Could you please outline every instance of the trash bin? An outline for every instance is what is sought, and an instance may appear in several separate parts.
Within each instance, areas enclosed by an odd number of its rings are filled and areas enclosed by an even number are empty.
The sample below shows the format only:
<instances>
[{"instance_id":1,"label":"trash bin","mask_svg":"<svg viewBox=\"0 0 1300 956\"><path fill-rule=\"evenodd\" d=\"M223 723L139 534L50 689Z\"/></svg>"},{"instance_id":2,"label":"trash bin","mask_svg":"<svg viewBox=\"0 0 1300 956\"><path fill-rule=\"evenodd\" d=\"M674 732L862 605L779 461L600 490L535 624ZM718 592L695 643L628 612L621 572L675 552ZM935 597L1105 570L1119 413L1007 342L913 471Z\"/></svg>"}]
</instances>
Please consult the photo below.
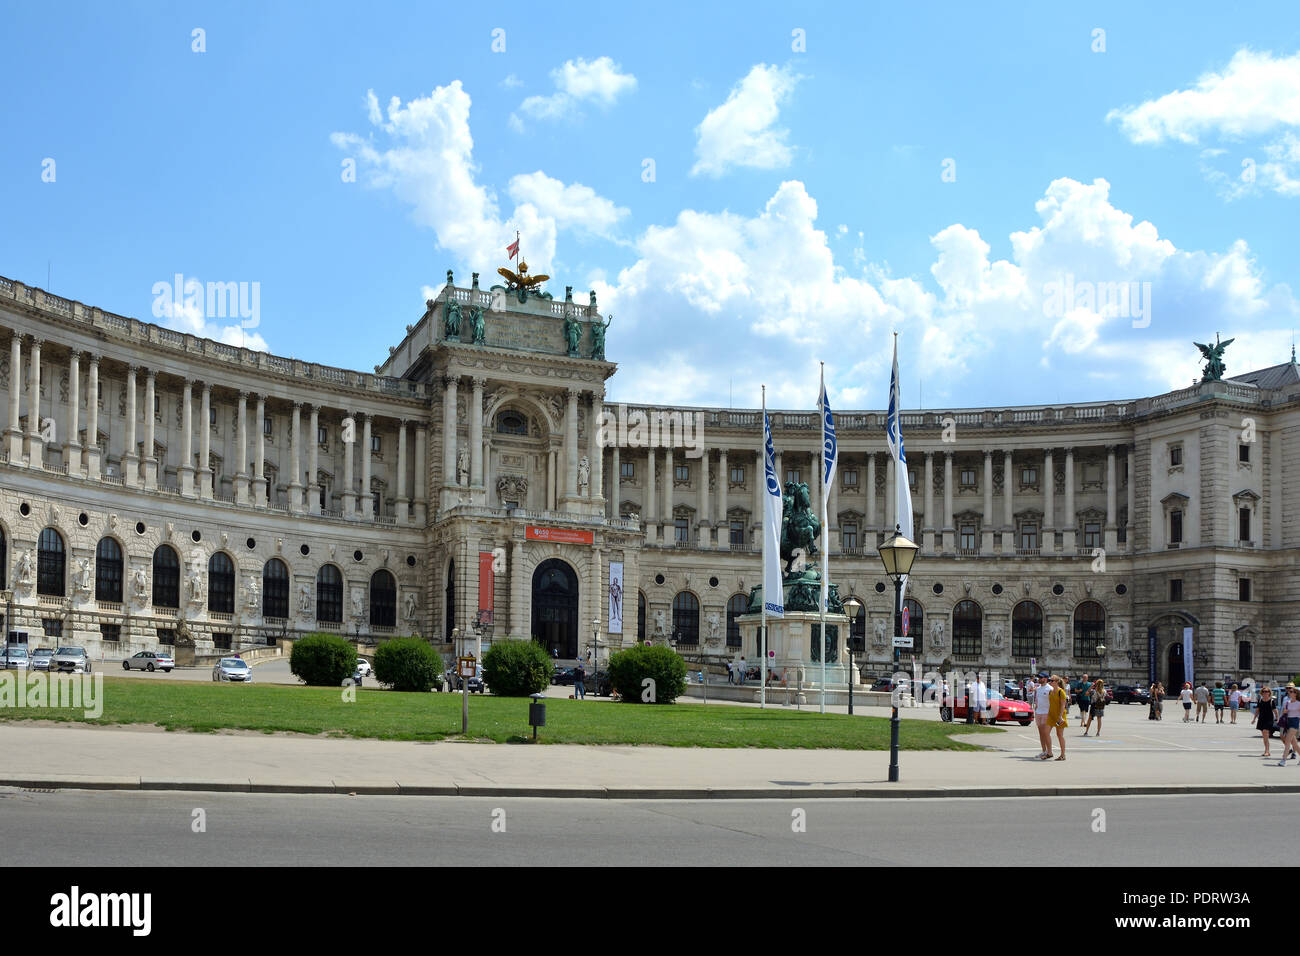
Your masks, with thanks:
<instances>
[{"instance_id":1,"label":"trash bin","mask_svg":"<svg viewBox=\"0 0 1300 956\"><path fill-rule=\"evenodd\" d=\"M537 732L538 728L546 725L546 705L541 694L532 694L532 701L529 706L529 722L533 730L534 741L537 737Z\"/></svg>"}]
</instances>

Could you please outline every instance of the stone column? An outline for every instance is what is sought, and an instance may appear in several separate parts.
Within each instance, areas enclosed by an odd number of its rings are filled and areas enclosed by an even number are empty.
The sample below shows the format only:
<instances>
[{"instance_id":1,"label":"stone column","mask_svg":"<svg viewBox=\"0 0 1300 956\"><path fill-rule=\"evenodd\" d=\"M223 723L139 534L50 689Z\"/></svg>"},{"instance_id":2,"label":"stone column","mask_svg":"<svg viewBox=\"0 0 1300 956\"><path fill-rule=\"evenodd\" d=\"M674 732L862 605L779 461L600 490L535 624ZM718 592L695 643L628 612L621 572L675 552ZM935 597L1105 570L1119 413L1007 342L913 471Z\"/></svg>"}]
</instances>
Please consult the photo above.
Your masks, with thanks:
<instances>
[{"instance_id":1,"label":"stone column","mask_svg":"<svg viewBox=\"0 0 1300 956\"><path fill-rule=\"evenodd\" d=\"M565 432L564 436L565 476L563 491L564 499L575 498L579 495L577 480L578 452L578 424L577 405L580 389L571 386L567 391L567 403ZM562 506L564 510L569 510L569 502L563 499Z\"/></svg>"},{"instance_id":2,"label":"stone column","mask_svg":"<svg viewBox=\"0 0 1300 956\"><path fill-rule=\"evenodd\" d=\"M656 460L655 448L652 444L647 450L647 466L643 507L643 523L645 530L647 542L652 543L658 541L659 531L657 521L657 513Z\"/></svg>"},{"instance_id":3,"label":"stone column","mask_svg":"<svg viewBox=\"0 0 1300 956\"><path fill-rule=\"evenodd\" d=\"M11 337L11 355L8 400L8 419L6 432L9 462L14 465L23 465L23 434L20 426L22 375L22 336L15 332Z\"/></svg>"},{"instance_id":4,"label":"stone column","mask_svg":"<svg viewBox=\"0 0 1300 956\"><path fill-rule=\"evenodd\" d=\"M451 489L458 484L457 463L457 394L458 382L456 376L447 376L444 380L443 413L443 508L448 507L458 500L458 496Z\"/></svg>"},{"instance_id":5,"label":"stone column","mask_svg":"<svg viewBox=\"0 0 1300 956\"><path fill-rule=\"evenodd\" d=\"M621 454L619 446L616 441L611 450L611 471L609 479L609 490L605 497L607 502L607 512L610 518L621 518Z\"/></svg>"},{"instance_id":6,"label":"stone column","mask_svg":"<svg viewBox=\"0 0 1300 956\"><path fill-rule=\"evenodd\" d=\"M210 464L211 422L211 383L204 382L202 391L200 417L200 449L199 472L200 498L210 501L213 497L214 483Z\"/></svg>"},{"instance_id":7,"label":"stone column","mask_svg":"<svg viewBox=\"0 0 1300 956\"><path fill-rule=\"evenodd\" d=\"M894 533L897 522L897 469L893 455L889 453L886 457L886 467L887 471L886 482L885 521L885 536L887 540Z\"/></svg>"},{"instance_id":8,"label":"stone column","mask_svg":"<svg viewBox=\"0 0 1300 956\"><path fill-rule=\"evenodd\" d=\"M269 505L268 483L265 476L265 395L259 395L257 399L255 425L256 431L253 488L253 499L255 507L263 508Z\"/></svg>"},{"instance_id":9,"label":"stone column","mask_svg":"<svg viewBox=\"0 0 1300 956\"><path fill-rule=\"evenodd\" d=\"M837 464L836 473L827 491L827 527L824 538L824 543L828 550L828 554L838 554L842 551L839 532L838 509L838 484L840 472L845 466L842 444L840 448L840 460ZM819 474L824 474L824 462L820 452L814 456L815 467L819 470Z\"/></svg>"},{"instance_id":10,"label":"stone column","mask_svg":"<svg viewBox=\"0 0 1300 956\"><path fill-rule=\"evenodd\" d=\"M100 356L90 352L87 391L86 464L86 477L91 480L99 480L101 476L101 449L98 441L99 371Z\"/></svg>"},{"instance_id":11,"label":"stone column","mask_svg":"<svg viewBox=\"0 0 1300 956\"><path fill-rule=\"evenodd\" d=\"M155 407L157 400L156 382L157 370L150 368L146 374L146 385L144 414L145 424L144 444L142 457L144 466L144 486L146 490L156 490L158 486L159 463L155 453L156 422L158 417Z\"/></svg>"},{"instance_id":12,"label":"stone column","mask_svg":"<svg viewBox=\"0 0 1300 956\"><path fill-rule=\"evenodd\" d=\"M944 514L943 537L943 553L955 553L955 536L953 506L953 474L954 452L950 450L944 452Z\"/></svg>"},{"instance_id":13,"label":"stone column","mask_svg":"<svg viewBox=\"0 0 1300 956\"><path fill-rule=\"evenodd\" d=\"M700 464L698 498L697 505L699 509L698 534L698 547L707 549L712 547L712 534L709 491L708 484L710 465L710 456L709 449L705 448L699 460Z\"/></svg>"},{"instance_id":14,"label":"stone column","mask_svg":"<svg viewBox=\"0 0 1300 956\"><path fill-rule=\"evenodd\" d=\"M1011 450L1004 450L1004 528L1002 538L1002 550L1004 554L1014 554L1016 545L1016 532L1013 513L1014 503L1014 494L1013 455Z\"/></svg>"},{"instance_id":15,"label":"stone column","mask_svg":"<svg viewBox=\"0 0 1300 956\"><path fill-rule=\"evenodd\" d=\"M1126 531L1126 550L1131 553L1133 549L1133 540L1135 497L1134 447L1130 444L1127 450L1127 466L1126 499L1127 508L1125 525Z\"/></svg>"},{"instance_id":16,"label":"stone column","mask_svg":"<svg viewBox=\"0 0 1300 956\"><path fill-rule=\"evenodd\" d=\"M755 469L753 482L754 494L753 498L749 541L756 543L761 543L761 532L763 520L765 501L766 470L764 450L761 446L756 455Z\"/></svg>"},{"instance_id":17,"label":"stone column","mask_svg":"<svg viewBox=\"0 0 1300 956\"><path fill-rule=\"evenodd\" d=\"M579 655L583 655L582 646L589 641L590 637L585 640L580 639L584 630L587 635L592 635L594 630L597 636L607 634L606 629L607 620L602 613L602 598L607 590L607 582L602 582L602 559L600 549L593 547L590 551L590 594L589 615L580 628L580 636ZM599 650L592 645L593 662L591 670L595 671L595 658Z\"/></svg>"},{"instance_id":18,"label":"stone column","mask_svg":"<svg viewBox=\"0 0 1300 956\"><path fill-rule=\"evenodd\" d=\"M358 495L362 520L373 520L377 517L374 511L373 493L371 488L372 446L372 427L373 415L364 414L362 445L360 453L361 465L361 472Z\"/></svg>"},{"instance_id":19,"label":"stone column","mask_svg":"<svg viewBox=\"0 0 1300 956\"><path fill-rule=\"evenodd\" d=\"M71 354L69 365L69 397L67 415L67 433L63 448L63 459L66 473L71 476L78 476L82 475L81 454L81 445L79 439L80 371L80 353L74 349Z\"/></svg>"},{"instance_id":20,"label":"stone column","mask_svg":"<svg viewBox=\"0 0 1300 956\"><path fill-rule=\"evenodd\" d=\"M193 443L193 429L192 398L193 380L187 379L183 383L182 400L182 431L181 458L179 468L179 475L181 494L187 497L195 497Z\"/></svg>"},{"instance_id":21,"label":"stone column","mask_svg":"<svg viewBox=\"0 0 1300 956\"><path fill-rule=\"evenodd\" d=\"M41 432L40 397L41 363L41 354L42 340L33 337L30 353L29 387L28 434L29 462L31 467L40 469L42 465L44 444Z\"/></svg>"},{"instance_id":22,"label":"stone column","mask_svg":"<svg viewBox=\"0 0 1300 956\"><path fill-rule=\"evenodd\" d=\"M1073 447L1067 447L1065 453L1065 513L1063 517L1063 549L1066 554L1073 555L1077 552L1077 517L1075 512L1074 495L1074 468Z\"/></svg>"},{"instance_id":23,"label":"stone column","mask_svg":"<svg viewBox=\"0 0 1300 956\"><path fill-rule=\"evenodd\" d=\"M342 490L343 514L346 519L351 519L355 517L357 509L356 494L354 488L356 429L356 418L350 410L346 410L343 426L346 432L350 419L352 438L344 441L344 465L341 480L336 482L336 486L341 486Z\"/></svg>"},{"instance_id":24,"label":"stone column","mask_svg":"<svg viewBox=\"0 0 1300 956\"><path fill-rule=\"evenodd\" d=\"M981 551L985 554L993 554L994 548L996 523L994 518L993 501L993 465L992 460L993 450L986 447L983 451L984 457L983 477L984 491L984 499L981 540Z\"/></svg>"},{"instance_id":25,"label":"stone column","mask_svg":"<svg viewBox=\"0 0 1300 956\"><path fill-rule=\"evenodd\" d=\"M288 486L289 508L292 513L300 514L304 512L301 458L301 402L293 402L292 407L289 439L290 447L290 481Z\"/></svg>"},{"instance_id":26,"label":"stone column","mask_svg":"<svg viewBox=\"0 0 1300 956\"><path fill-rule=\"evenodd\" d=\"M675 478L674 457L674 449L670 446L664 449L663 486L662 491L663 495L661 519L663 532L662 537L663 542L669 546L675 545L675 518L673 506Z\"/></svg>"},{"instance_id":27,"label":"stone column","mask_svg":"<svg viewBox=\"0 0 1300 956\"><path fill-rule=\"evenodd\" d=\"M139 457L137 453L136 430L137 410L137 366L128 366L126 390L126 409L127 423L125 447L122 462L122 475L124 483L127 487L137 487L139 483Z\"/></svg>"},{"instance_id":28,"label":"stone column","mask_svg":"<svg viewBox=\"0 0 1300 956\"><path fill-rule=\"evenodd\" d=\"M320 496L321 490L318 477L319 429L319 406L314 403L311 407L309 422L308 449L307 493L306 509L309 514L316 515L321 513Z\"/></svg>"},{"instance_id":29,"label":"stone column","mask_svg":"<svg viewBox=\"0 0 1300 956\"><path fill-rule=\"evenodd\" d=\"M592 514L599 514L603 509L604 490L603 481L603 471L604 451L601 443L602 431L600 425L603 415L603 395L598 389L592 392L591 412L588 422L588 452L590 471L589 493L592 503Z\"/></svg>"},{"instance_id":30,"label":"stone column","mask_svg":"<svg viewBox=\"0 0 1300 956\"><path fill-rule=\"evenodd\" d=\"M396 499L395 514L397 523L401 525L409 524L410 514L410 505L407 493L407 427L408 423L406 419L398 419L398 453L396 487Z\"/></svg>"},{"instance_id":31,"label":"stone column","mask_svg":"<svg viewBox=\"0 0 1300 956\"><path fill-rule=\"evenodd\" d=\"M527 579L524 563L524 542L519 539L512 539L510 557L510 631L513 636L528 636L530 628L526 618L529 601L529 596L525 591Z\"/></svg>"},{"instance_id":32,"label":"stone column","mask_svg":"<svg viewBox=\"0 0 1300 956\"><path fill-rule=\"evenodd\" d=\"M1113 444L1106 446L1107 454L1107 474L1106 481L1107 503L1107 514L1104 532L1105 550L1109 553L1113 553L1118 549L1117 534L1117 489L1116 449Z\"/></svg>"},{"instance_id":33,"label":"stone column","mask_svg":"<svg viewBox=\"0 0 1300 956\"><path fill-rule=\"evenodd\" d=\"M1042 532L1044 540L1044 553L1057 553L1055 530L1055 512L1053 458L1052 448L1047 448L1044 453L1044 462L1042 480L1042 485L1044 492L1045 512Z\"/></svg>"},{"instance_id":34,"label":"stone column","mask_svg":"<svg viewBox=\"0 0 1300 956\"><path fill-rule=\"evenodd\" d=\"M483 420L482 409L485 378L476 375L472 380L472 390L470 416L470 447L471 461L470 484L472 488L484 488L483 455Z\"/></svg>"},{"instance_id":35,"label":"stone column","mask_svg":"<svg viewBox=\"0 0 1300 956\"><path fill-rule=\"evenodd\" d=\"M728 503L730 475L727 450L724 446L719 452L718 477L717 484L718 492L715 537L717 547L726 550L730 548L730 523L728 513Z\"/></svg>"},{"instance_id":36,"label":"stone column","mask_svg":"<svg viewBox=\"0 0 1300 956\"><path fill-rule=\"evenodd\" d=\"M248 394L241 390L238 395L237 411L236 470L234 480L235 499L237 504L247 506L250 502L249 488L250 484L250 477L248 473L247 404Z\"/></svg>"},{"instance_id":37,"label":"stone column","mask_svg":"<svg viewBox=\"0 0 1300 956\"><path fill-rule=\"evenodd\" d=\"M876 461L877 455L870 452L867 456L866 485L866 529L864 529L864 548L866 536L865 531L869 530L872 534L871 547L874 551L875 545L874 533L877 529L876 518L876 503L877 499L876 484Z\"/></svg>"},{"instance_id":38,"label":"stone column","mask_svg":"<svg viewBox=\"0 0 1300 956\"><path fill-rule=\"evenodd\" d=\"M925 454L925 479L923 545L924 552L928 554L935 554L935 535L933 481L934 474L933 465L934 452L928 450Z\"/></svg>"},{"instance_id":39,"label":"stone column","mask_svg":"<svg viewBox=\"0 0 1300 956\"><path fill-rule=\"evenodd\" d=\"M426 494L427 480L427 429L424 424L416 425L415 436L414 513L415 522L417 526L422 527L427 523L427 498Z\"/></svg>"}]
</instances>

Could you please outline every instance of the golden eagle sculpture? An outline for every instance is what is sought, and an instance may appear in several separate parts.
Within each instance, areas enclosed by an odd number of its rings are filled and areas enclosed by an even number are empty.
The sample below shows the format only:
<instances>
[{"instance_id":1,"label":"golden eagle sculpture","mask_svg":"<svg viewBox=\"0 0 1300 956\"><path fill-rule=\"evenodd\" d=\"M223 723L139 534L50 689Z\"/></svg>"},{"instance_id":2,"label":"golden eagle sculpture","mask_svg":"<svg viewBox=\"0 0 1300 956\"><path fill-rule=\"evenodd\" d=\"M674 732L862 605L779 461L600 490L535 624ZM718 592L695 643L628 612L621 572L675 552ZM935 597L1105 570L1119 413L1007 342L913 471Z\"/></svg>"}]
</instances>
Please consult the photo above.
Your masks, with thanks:
<instances>
[{"instance_id":1,"label":"golden eagle sculpture","mask_svg":"<svg viewBox=\"0 0 1300 956\"><path fill-rule=\"evenodd\" d=\"M543 283L549 279L550 275L542 274L532 276L528 275L528 267L526 261L520 261L518 274L505 267L501 267L497 271L508 282L508 291L523 290L534 291Z\"/></svg>"}]
</instances>

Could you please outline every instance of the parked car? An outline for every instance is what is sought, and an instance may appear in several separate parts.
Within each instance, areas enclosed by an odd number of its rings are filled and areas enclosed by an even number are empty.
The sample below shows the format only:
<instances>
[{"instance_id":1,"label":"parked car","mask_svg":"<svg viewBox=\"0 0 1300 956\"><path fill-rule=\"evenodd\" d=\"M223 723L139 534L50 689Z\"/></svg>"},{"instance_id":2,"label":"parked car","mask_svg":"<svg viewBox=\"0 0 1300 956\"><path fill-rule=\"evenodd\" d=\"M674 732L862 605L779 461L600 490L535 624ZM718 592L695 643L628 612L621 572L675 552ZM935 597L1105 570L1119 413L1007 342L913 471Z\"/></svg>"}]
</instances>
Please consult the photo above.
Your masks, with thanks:
<instances>
[{"instance_id":1,"label":"parked car","mask_svg":"<svg viewBox=\"0 0 1300 956\"><path fill-rule=\"evenodd\" d=\"M988 705L984 710L985 718L988 723L995 724L999 721L1008 722L1016 722L1023 726L1028 726L1033 720L1033 709L1027 702L1009 699L996 691L989 691L987 695ZM944 721L965 720L967 712L966 699L947 697L940 709L940 719Z\"/></svg>"},{"instance_id":2,"label":"parked car","mask_svg":"<svg viewBox=\"0 0 1300 956\"><path fill-rule=\"evenodd\" d=\"M28 666L29 670L41 670L48 671L50 668L50 663L54 653L53 649L47 648L37 648L31 652Z\"/></svg>"},{"instance_id":3,"label":"parked car","mask_svg":"<svg viewBox=\"0 0 1300 956\"><path fill-rule=\"evenodd\" d=\"M575 668L569 667L556 669L552 676L551 683L555 685L565 685L572 686L575 681Z\"/></svg>"},{"instance_id":4,"label":"parked car","mask_svg":"<svg viewBox=\"0 0 1300 956\"><path fill-rule=\"evenodd\" d=\"M363 658L357 658L357 670L362 676L369 677L373 675L373 668L369 661Z\"/></svg>"},{"instance_id":5,"label":"parked car","mask_svg":"<svg viewBox=\"0 0 1300 956\"><path fill-rule=\"evenodd\" d=\"M1150 694L1148 688L1140 685L1121 684L1116 687L1112 695L1108 695L1108 700L1112 699L1117 703L1127 704L1131 703L1148 704L1150 700Z\"/></svg>"},{"instance_id":6,"label":"parked car","mask_svg":"<svg viewBox=\"0 0 1300 956\"><path fill-rule=\"evenodd\" d=\"M27 669L29 665L28 651L26 646L19 644L7 644L0 653L0 663L2 663L2 669Z\"/></svg>"},{"instance_id":7,"label":"parked car","mask_svg":"<svg viewBox=\"0 0 1300 956\"><path fill-rule=\"evenodd\" d=\"M221 658L214 667L212 673L212 681L253 682L252 670L246 661L239 658Z\"/></svg>"},{"instance_id":8,"label":"parked car","mask_svg":"<svg viewBox=\"0 0 1300 956\"><path fill-rule=\"evenodd\" d=\"M345 677L342 682L342 686L363 686L363 674L361 668L358 666L350 677Z\"/></svg>"},{"instance_id":9,"label":"parked car","mask_svg":"<svg viewBox=\"0 0 1300 956\"><path fill-rule=\"evenodd\" d=\"M88 674L92 672L92 664L84 649L80 647L60 647L53 653L48 670L68 673L79 672Z\"/></svg>"},{"instance_id":10,"label":"parked car","mask_svg":"<svg viewBox=\"0 0 1300 956\"><path fill-rule=\"evenodd\" d=\"M469 693L482 693L486 690L482 675L482 665L477 665L475 677L469 678ZM464 690L465 680L459 676L457 668L453 667L447 670L447 677L449 688L455 691Z\"/></svg>"},{"instance_id":11,"label":"parked car","mask_svg":"<svg viewBox=\"0 0 1300 956\"><path fill-rule=\"evenodd\" d=\"M142 651L132 656L123 660L123 669L129 671L135 669L150 671L161 670L165 673L170 673L175 665L173 658L160 652Z\"/></svg>"}]
</instances>

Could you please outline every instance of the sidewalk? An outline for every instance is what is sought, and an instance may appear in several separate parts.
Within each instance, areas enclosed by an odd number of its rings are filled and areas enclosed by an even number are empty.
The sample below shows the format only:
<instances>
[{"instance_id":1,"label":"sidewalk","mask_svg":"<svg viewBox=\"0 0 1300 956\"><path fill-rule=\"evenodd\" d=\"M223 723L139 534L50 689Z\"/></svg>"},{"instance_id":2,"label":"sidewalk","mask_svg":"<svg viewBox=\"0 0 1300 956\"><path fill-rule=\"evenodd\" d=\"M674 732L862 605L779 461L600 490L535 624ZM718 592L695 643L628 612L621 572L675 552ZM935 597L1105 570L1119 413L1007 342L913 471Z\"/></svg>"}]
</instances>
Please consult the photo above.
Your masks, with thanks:
<instances>
[{"instance_id":1,"label":"sidewalk","mask_svg":"<svg viewBox=\"0 0 1300 956\"><path fill-rule=\"evenodd\" d=\"M888 751L783 750L402 742L246 733L198 734L147 728L100 728L40 722L22 723L0 722L0 787L501 796L639 799L1016 796L1278 792L1300 793L1300 759L1284 768L1243 754L1221 751L1101 750L1073 744L1067 762L1038 761L1033 743L1011 735L997 741L1004 749L981 752L901 752L899 783L887 783Z\"/></svg>"}]
</instances>

